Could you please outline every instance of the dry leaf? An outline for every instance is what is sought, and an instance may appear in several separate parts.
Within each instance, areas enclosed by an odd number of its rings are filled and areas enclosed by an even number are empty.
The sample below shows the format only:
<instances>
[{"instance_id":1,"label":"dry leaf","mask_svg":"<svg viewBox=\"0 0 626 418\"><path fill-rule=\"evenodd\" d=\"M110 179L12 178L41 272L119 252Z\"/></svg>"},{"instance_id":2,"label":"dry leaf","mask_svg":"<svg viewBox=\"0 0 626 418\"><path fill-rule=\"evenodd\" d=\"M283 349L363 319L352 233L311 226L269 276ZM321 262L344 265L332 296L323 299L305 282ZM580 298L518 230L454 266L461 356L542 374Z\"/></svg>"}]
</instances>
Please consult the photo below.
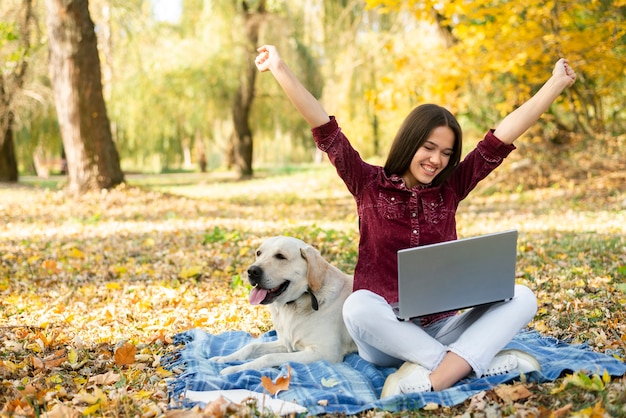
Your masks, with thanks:
<instances>
[{"instance_id":1,"label":"dry leaf","mask_svg":"<svg viewBox=\"0 0 626 418\"><path fill-rule=\"evenodd\" d=\"M523 399L529 398L532 394L524 385L520 384L514 385L501 385L495 388L495 392L503 401L508 402L514 402Z\"/></svg>"},{"instance_id":2,"label":"dry leaf","mask_svg":"<svg viewBox=\"0 0 626 418\"><path fill-rule=\"evenodd\" d=\"M44 415L48 418L77 418L83 415L78 411L62 404L57 404L52 407L53 408Z\"/></svg>"},{"instance_id":3,"label":"dry leaf","mask_svg":"<svg viewBox=\"0 0 626 418\"><path fill-rule=\"evenodd\" d=\"M206 406L203 410L204 413L211 417L217 418L221 418L225 416L228 408L231 402L222 396L212 401L208 404Z\"/></svg>"},{"instance_id":4,"label":"dry leaf","mask_svg":"<svg viewBox=\"0 0 626 418\"><path fill-rule=\"evenodd\" d=\"M65 349L61 349L48 356L46 356L43 360L45 367L49 369L59 366L67 360L66 352Z\"/></svg>"},{"instance_id":5,"label":"dry leaf","mask_svg":"<svg viewBox=\"0 0 626 418\"><path fill-rule=\"evenodd\" d=\"M123 346L119 347L115 352L114 358L115 362L118 366L129 365L135 363L135 357L137 349L132 343L126 342Z\"/></svg>"},{"instance_id":6,"label":"dry leaf","mask_svg":"<svg viewBox=\"0 0 626 418\"><path fill-rule=\"evenodd\" d=\"M119 381L120 379L120 374L115 373L112 371L108 371L107 373L94 376L90 377L88 381L97 385L110 385Z\"/></svg>"},{"instance_id":7,"label":"dry leaf","mask_svg":"<svg viewBox=\"0 0 626 418\"><path fill-rule=\"evenodd\" d=\"M280 390L287 390L289 387L291 375L291 370L290 366L287 366L287 376L279 376L275 383L267 376L262 376L261 379L262 386L273 396L277 394Z\"/></svg>"}]
</instances>

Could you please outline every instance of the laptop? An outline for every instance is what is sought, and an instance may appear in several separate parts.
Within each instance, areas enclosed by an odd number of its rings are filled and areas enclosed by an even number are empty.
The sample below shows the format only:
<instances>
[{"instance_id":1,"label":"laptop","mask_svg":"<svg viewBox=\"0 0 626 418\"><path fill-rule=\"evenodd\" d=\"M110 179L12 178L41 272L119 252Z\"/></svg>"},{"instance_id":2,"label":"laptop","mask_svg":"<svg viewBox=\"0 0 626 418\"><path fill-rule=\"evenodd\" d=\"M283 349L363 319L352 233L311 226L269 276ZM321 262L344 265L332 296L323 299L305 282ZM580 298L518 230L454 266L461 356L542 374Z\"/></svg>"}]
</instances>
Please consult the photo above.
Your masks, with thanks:
<instances>
[{"instance_id":1,"label":"laptop","mask_svg":"<svg viewBox=\"0 0 626 418\"><path fill-rule=\"evenodd\" d=\"M398 251L398 284L399 300L394 309L399 320L410 320L418 317L494 303L511 299L514 294L518 234L516 230L510 230L490 234L406 249Z\"/></svg>"}]
</instances>

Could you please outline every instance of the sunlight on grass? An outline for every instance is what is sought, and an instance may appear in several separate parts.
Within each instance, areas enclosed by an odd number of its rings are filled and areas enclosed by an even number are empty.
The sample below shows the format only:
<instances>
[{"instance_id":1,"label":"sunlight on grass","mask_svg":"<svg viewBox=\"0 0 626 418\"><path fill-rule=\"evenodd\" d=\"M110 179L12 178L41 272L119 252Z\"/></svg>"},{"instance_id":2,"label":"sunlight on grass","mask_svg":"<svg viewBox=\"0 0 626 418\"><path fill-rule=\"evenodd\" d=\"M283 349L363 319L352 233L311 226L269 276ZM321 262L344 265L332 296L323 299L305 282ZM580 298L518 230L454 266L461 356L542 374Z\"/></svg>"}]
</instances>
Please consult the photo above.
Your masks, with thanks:
<instances>
[{"instance_id":1,"label":"sunlight on grass","mask_svg":"<svg viewBox=\"0 0 626 418\"><path fill-rule=\"evenodd\" d=\"M232 173L181 173L162 175L128 175L128 185L71 200L58 185L62 179L27 179L24 184L0 189L0 346L7 348L0 358L0 374L19 385L52 385L51 370L33 369L33 359L44 361L47 353L61 348L75 354L74 362L56 374L70 393L78 393L87 378L110 369L112 353L122 342L130 341L137 346L141 362L124 372L129 405L146 405L145 392L158 401L167 398L159 371L161 357L173 347L167 343L178 332L197 327L215 333L239 329L257 335L273 328L267 307L250 305L244 271L254 260L254 248L271 235L293 235L317 247L331 263L351 274L357 259L358 225L354 200L330 165L280 171L262 171L257 178L240 182ZM457 223L460 238L512 228L519 229L517 280L530 286L538 297L539 310L531 325L544 334L572 342L585 342L598 351L625 353L626 341L626 192L589 181L584 187L554 187L500 192L495 181L478 188L459 208ZM0 386L0 399L14 399L9 386ZM549 393L549 384L534 391ZM71 403L70 398L54 401Z\"/></svg>"}]
</instances>

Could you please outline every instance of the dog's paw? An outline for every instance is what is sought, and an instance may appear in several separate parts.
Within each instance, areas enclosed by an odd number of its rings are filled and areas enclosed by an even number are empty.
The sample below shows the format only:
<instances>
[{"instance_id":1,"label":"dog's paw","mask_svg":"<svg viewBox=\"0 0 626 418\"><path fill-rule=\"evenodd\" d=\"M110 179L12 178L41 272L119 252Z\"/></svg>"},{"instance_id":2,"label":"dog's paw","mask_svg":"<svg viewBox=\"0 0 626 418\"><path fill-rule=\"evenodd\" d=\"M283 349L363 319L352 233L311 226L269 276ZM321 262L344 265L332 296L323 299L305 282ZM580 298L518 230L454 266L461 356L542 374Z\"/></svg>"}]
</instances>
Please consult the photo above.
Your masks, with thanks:
<instances>
[{"instance_id":1,"label":"dog's paw","mask_svg":"<svg viewBox=\"0 0 626 418\"><path fill-rule=\"evenodd\" d=\"M240 365L236 366L230 366L223 369L220 372L221 375L226 375L244 370L246 370L246 367L243 365Z\"/></svg>"},{"instance_id":2,"label":"dog's paw","mask_svg":"<svg viewBox=\"0 0 626 418\"><path fill-rule=\"evenodd\" d=\"M229 361L230 361L229 356L216 356L209 358L209 362L210 361L218 363L225 363Z\"/></svg>"}]
</instances>

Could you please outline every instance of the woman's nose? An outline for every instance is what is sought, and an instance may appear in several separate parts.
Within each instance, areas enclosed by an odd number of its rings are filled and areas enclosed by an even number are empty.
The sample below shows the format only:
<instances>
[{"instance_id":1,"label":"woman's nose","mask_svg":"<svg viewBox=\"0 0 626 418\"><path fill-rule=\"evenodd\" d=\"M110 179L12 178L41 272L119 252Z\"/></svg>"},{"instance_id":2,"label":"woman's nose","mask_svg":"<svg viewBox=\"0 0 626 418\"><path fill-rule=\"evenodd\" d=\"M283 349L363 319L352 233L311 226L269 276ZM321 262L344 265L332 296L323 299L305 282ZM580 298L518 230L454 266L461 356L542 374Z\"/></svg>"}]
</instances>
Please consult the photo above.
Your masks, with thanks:
<instances>
[{"instance_id":1,"label":"woman's nose","mask_svg":"<svg viewBox=\"0 0 626 418\"><path fill-rule=\"evenodd\" d=\"M439 152L435 152L431 154L430 159L430 160L433 165L440 165L442 158L441 160L441 155Z\"/></svg>"}]
</instances>

